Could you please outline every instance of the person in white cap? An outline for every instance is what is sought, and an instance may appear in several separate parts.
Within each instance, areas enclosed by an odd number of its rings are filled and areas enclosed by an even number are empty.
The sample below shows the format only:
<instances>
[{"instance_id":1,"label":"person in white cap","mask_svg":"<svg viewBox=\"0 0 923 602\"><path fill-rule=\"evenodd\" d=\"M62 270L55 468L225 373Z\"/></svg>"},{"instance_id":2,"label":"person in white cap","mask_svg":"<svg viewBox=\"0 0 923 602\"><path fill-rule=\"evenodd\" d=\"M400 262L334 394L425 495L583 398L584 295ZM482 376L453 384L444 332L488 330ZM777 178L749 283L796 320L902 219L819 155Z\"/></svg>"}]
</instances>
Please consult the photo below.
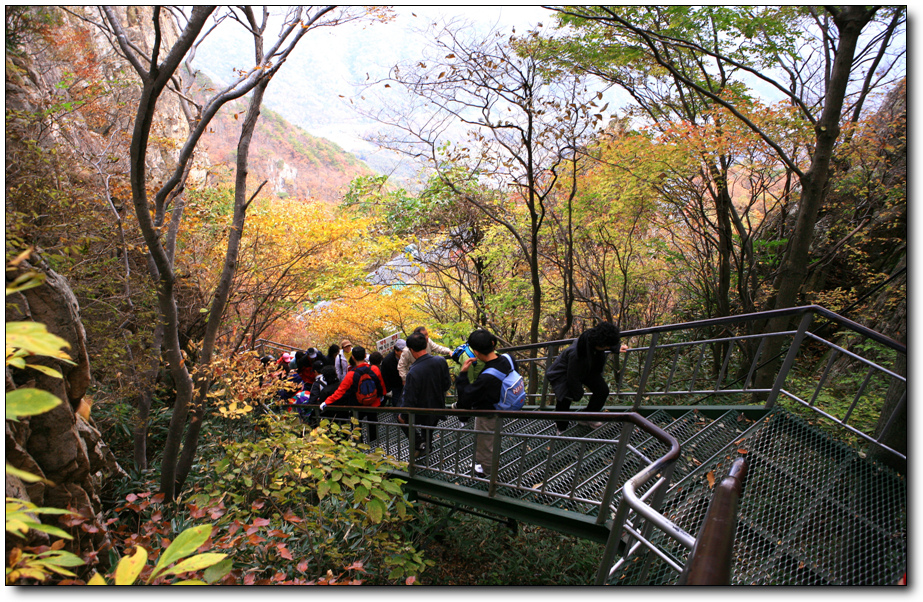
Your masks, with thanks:
<instances>
[{"instance_id":1,"label":"person in white cap","mask_svg":"<svg viewBox=\"0 0 923 602\"><path fill-rule=\"evenodd\" d=\"M343 339L340 344L340 352L337 357L334 364L336 369L337 377L341 382L343 380L350 367L349 358L351 357L352 345L348 339Z\"/></svg>"}]
</instances>

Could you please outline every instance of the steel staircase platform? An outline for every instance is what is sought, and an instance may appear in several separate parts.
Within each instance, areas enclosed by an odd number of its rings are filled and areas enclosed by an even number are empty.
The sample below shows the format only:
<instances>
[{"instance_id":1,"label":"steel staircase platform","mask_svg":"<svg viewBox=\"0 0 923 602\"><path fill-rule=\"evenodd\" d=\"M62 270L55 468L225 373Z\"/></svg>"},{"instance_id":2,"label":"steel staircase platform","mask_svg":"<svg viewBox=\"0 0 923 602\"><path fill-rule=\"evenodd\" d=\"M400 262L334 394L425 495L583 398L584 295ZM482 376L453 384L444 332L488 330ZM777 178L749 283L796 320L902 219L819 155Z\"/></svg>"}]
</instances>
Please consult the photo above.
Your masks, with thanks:
<instances>
[{"instance_id":1,"label":"steel staircase platform","mask_svg":"<svg viewBox=\"0 0 923 602\"><path fill-rule=\"evenodd\" d=\"M835 440L802 419L784 411L776 411L749 436L724 447L712 460L696 468L673 487L664 500L663 514L689 533L698 532L712 495L712 485L724 475L733 458L746 454L750 466L740 505L732 583L742 585L876 585L896 583L906 571L907 535L907 481L894 471L864 457L844 443ZM675 584L679 575L652 554L635 556L609 578L608 584ZM683 563L689 551L658 532L651 540ZM647 560L652 561L649 569L641 570Z\"/></svg>"}]
</instances>

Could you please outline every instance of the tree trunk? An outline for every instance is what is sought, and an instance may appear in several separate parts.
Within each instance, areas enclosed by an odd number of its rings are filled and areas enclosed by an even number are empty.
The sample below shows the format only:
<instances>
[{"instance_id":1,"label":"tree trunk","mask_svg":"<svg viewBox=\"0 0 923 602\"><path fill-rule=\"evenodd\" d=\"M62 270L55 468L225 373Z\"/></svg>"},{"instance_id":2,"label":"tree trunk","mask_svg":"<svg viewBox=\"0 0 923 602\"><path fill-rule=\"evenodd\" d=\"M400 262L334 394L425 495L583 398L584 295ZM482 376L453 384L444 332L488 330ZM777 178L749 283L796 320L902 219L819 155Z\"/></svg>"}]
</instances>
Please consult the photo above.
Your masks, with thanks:
<instances>
[{"instance_id":1,"label":"tree trunk","mask_svg":"<svg viewBox=\"0 0 923 602\"><path fill-rule=\"evenodd\" d=\"M806 275L811 244L818 215L824 201L829 177L831 159L840 130L839 124L858 40L863 29L875 12L860 6L846 6L834 14L834 20L840 34L822 115L815 128L816 135L810 168L800 177L801 191L795 223L780 269L774 283L776 291L773 308L782 309L797 306L798 295ZM770 363L761 369L757 377L758 386L764 388L775 377L779 364L778 355L783 342L779 336L767 341L763 357L770 358ZM782 317L770 321L763 332L786 331L792 318Z\"/></svg>"},{"instance_id":2,"label":"tree trunk","mask_svg":"<svg viewBox=\"0 0 923 602\"><path fill-rule=\"evenodd\" d=\"M253 133L259 116L264 94L269 82L267 78L255 87L247 115L243 124L238 146L235 186L235 202L234 211L223 269L210 309L200 359L201 366L205 367L211 363L221 319L230 296L231 284L236 272L240 244L243 234L248 204L247 195L248 157ZM197 379L197 394L176 475L176 491L180 491L191 469L194 460L207 402L207 396L212 380L208 374L198 374Z\"/></svg>"}]
</instances>

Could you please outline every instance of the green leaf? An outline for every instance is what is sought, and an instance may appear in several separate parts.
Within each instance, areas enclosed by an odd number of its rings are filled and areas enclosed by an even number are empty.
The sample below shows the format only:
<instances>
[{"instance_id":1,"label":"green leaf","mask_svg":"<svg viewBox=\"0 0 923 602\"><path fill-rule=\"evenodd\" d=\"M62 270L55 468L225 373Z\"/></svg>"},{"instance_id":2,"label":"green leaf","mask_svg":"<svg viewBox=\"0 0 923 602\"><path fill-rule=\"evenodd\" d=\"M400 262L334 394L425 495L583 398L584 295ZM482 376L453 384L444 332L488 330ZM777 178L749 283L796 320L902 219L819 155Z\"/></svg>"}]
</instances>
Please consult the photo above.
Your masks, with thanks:
<instances>
[{"instance_id":1,"label":"green leaf","mask_svg":"<svg viewBox=\"0 0 923 602\"><path fill-rule=\"evenodd\" d=\"M203 575L205 581L210 584L217 582L228 574L233 568L233 562L231 558L227 558L206 569Z\"/></svg>"},{"instance_id":2,"label":"green leaf","mask_svg":"<svg viewBox=\"0 0 923 602\"><path fill-rule=\"evenodd\" d=\"M354 500L358 501L359 500L364 500L369 494L369 489L361 485L360 485L355 488L354 493Z\"/></svg>"},{"instance_id":3,"label":"green leaf","mask_svg":"<svg viewBox=\"0 0 923 602\"><path fill-rule=\"evenodd\" d=\"M54 526L41 523L26 522L27 526L32 530L46 533L50 535L54 535L61 538L70 540L74 538L68 533L62 529Z\"/></svg>"},{"instance_id":4,"label":"green leaf","mask_svg":"<svg viewBox=\"0 0 923 602\"><path fill-rule=\"evenodd\" d=\"M126 556L122 558L117 567L115 573L115 585L129 585L133 584L147 563L148 555L145 549L140 546L135 546L135 553L130 556Z\"/></svg>"},{"instance_id":5,"label":"green leaf","mask_svg":"<svg viewBox=\"0 0 923 602\"><path fill-rule=\"evenodd\" d=\"M324 499L328 495L330 491L330 487L329 482L323 481L318 484L317 491L318 495L320 499Z\"/></svg>"},{"instance_id":6,"label":"green leaf","mask_svg":"<svg viewBox=\"0 0 923 602\"><path fill-rule=\"evenodd\" d=\"M87 583L87 585L107 585L107 583L103 577L97 572Z\"/></svg>"},{"instance_id":7,"label":"green leaf","mask_svg":"<svg viewBox=\"0 0 923 602\"><path fill-rule=\"evenodd\" d=\"M70 567L81 566L85 564L84 560L73 553L61 550L51 550L38 555L42 562L50 566L65 566Z\"/></svg>"},{"instance_id":8,"label":"green leaf","mask_svg":"<svg viewBox=\"0 0 923 602\"><path fill-rule=\"evenodd\" d=\"M182 573L196 571L210 567L224 560L229 555L218 553L206 553L191 557L178 563L171 568L164 571L165 575L170 574L177 575Z\"/></svg>"},{"instance_id":9,"label":"green leaf","mask_svg":"<svg viewBox=\"0 0 923 602\"><path fill-rule=\"evenodd\" d=\"M44 324L30 321L23 321L19 322L6 322L6 346L25 350L34 355L42 355L64 359L69 359L69 356L61 350L70 346L67 341L49 332Z\"/></svg>"},{"instance_id":10,"label":"green leaf","mask_svg":"<svg viewBox=\"0 0 923 602\"><path fill-rule=\"evenodd\" d=\"M392 481L388 480L384 480L381 484L381 487L390 493L400 496L404 494L400 486Z\"/></svg>"},{"instance_id":11,"label":"green leaf","mask_svg":"<svg viewBox=\"0 0 923 602\"><path fill-rule=\"evenodd\" d=\"M18 277L11 285L6 287L6 295L13 293L22 291L37 287L44 283L46 275L42 273L32 272L26 272Z\"/></svg>"},{"instance_id":12,"label":"green leaf","mask_svg":"<svg viewBox=\"0 0 923 602\"><path fill-rule=\"evenodd\" d=\"M33 369L43 373L54 378L63 378L62 374L57 370L46 366L34 364L26 364L26 366Z\"/></svg>"},{"instance_id":13,"label":"green leaf","mask_svg":"<svg viewBox=\"0 0 923 602\"><path fill-rule=\"evenodd\" d=\"M6 418L31 416L41 414L50 410L61 404L61 400L49 392L33 388L17 389L6 394Z\"/></svg>"},{"instance_id":14,"label":"green leaf","mask_svg":"<svg viewBox=\"0 0 923 602\"><path fill-rule=\"evenodd\" d=\"M26 471L17 468L7 463L6 466L6 474L18 477L21 480L28 483L41 482L50 484L50 481L42 477Z\"/></svg>"},{"instance_id":15,"label":"green leaf","mask_svg":"<svg viewBox=\"0 0 923 602\"><path fill-rule=\"evenodd\" d=\"M381 522L386 511L386 507L380 500L373 498L366 505L369 516L373 523L377 524Z\"/></svg>"},{"instance_id":16,"label":"green leaf","mask_svg":"<svg viewBox=\"0 0 923 602\"><path fill-rule=\"evenodd\" d=\"M203 581L195 579L190 580L185 580L174 583L173 585L208 585Z\"/></svg>"},{"instance_id":17,"label":"green leaf","mask_svg":"<svg viewBox=\"0 0 923 602\"><path fill-rule=\"evenodd\" d=\"M165 551L159 560L154 570L149 579L151 581L164 569L171 564L176 561L186 557L195 552L200 546L206 542L212 531L212 525L207 524L196 527L192 527L182 532Z\"/></svg>"}]
</instances>

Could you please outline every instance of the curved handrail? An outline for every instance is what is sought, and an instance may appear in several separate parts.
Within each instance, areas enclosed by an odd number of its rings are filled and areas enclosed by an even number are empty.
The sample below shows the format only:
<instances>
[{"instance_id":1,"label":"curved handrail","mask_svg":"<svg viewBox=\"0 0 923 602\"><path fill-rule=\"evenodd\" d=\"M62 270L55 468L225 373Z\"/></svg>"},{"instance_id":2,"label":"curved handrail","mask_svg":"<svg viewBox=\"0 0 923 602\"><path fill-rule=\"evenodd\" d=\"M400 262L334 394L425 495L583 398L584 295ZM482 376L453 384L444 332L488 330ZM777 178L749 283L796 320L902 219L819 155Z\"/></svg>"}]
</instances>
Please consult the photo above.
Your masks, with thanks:
<instances>
[{"instance_id":1,"label":"curved handrail","mask_svg":"<svg viewBox=\"0 0 923 602\"><path fill-rule=\"evenodd\" d=\"M622 488L623 494L622 498L630 507L665 533L686 547L692 549L695 544L695 538L648 505L637 495L636 490L677 460L680 454L680 445L676 439L655 425L649 423L651 427L661 432L654 436L671 447L669 452L626 481Z\"/></svg>"},{"instance_id":2,"label":"curved handrail","mask_svg":"<svg viewBox=\"0 0 923 602\"><path fill-rule=\"evenodd\" d=\"M728 474L716 488L694 548L680 578L679 585L726 585L730 583L733 560L733 550L737 527L739 501L747 471L747 461L742 456L734 461Z\"/></svg>"}]
</instances>

